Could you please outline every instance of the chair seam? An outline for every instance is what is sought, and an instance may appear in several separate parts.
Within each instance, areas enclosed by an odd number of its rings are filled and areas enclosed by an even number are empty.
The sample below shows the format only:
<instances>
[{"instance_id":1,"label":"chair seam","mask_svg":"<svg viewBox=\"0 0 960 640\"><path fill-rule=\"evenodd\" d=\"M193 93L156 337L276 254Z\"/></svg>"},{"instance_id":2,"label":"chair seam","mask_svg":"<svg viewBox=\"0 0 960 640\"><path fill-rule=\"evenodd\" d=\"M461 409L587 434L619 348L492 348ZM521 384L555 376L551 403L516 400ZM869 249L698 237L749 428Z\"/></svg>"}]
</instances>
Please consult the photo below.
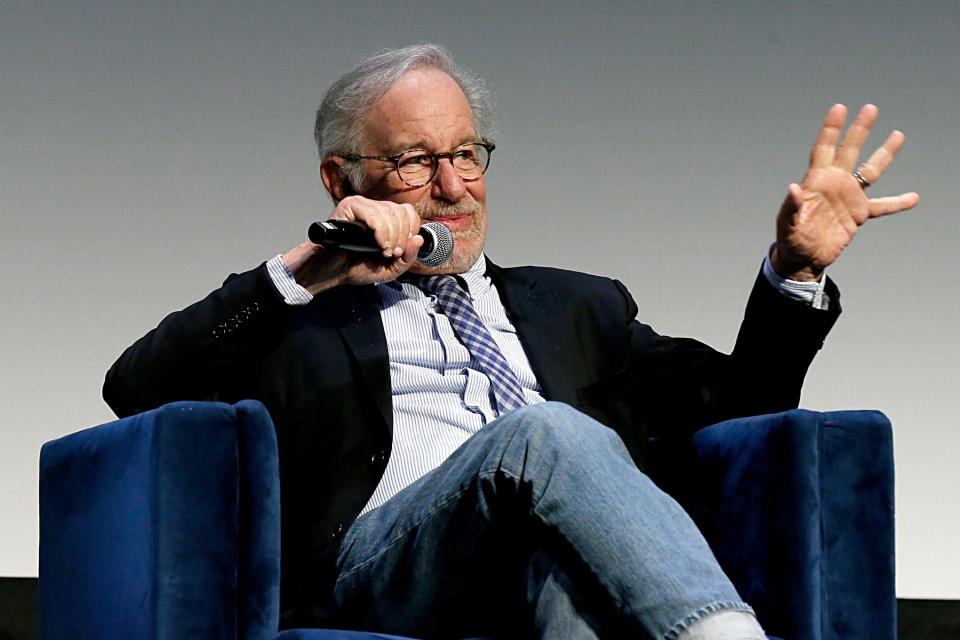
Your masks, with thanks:
<instances>
[{"instance_id":1,"label":"chair seam","mask_svg":"<svg viewBox=\"0 0 960 640\"><path fill-rule=\"evenodd\" d=\"M238 638L242 637L240 622L240 611L242 603L240 588L240 560L244 555L242 551L243 533L241 526L243 505L241 456L241 433L240 416L235 406L229 404L230 421L233 431L234 468L236 508L233 514L234 535L233 556L231 563L233 570L233 597L234 605L232 614L234 636Z\"/></svg>"},{"instance_id":2,"label":"chair seam","mask_svg":"<svg viewBox=\"0 0 960 640\"><path fill-rule=\"evenodd\" d=\"M150 544L151 548L149 559L152 566L148 569L152 575L150 613L152 619L150 627L154 632L154 637L158 637L160 629L161 619L159 608L161 588L160 573L157 569L160 550L160 526L156 524L153 528ZM150 517L158 523L160 512L160 468L158 456L154 454L149 456L150 472ZM155 416L157 421L152 427L142 429L148 441L147 445L148 451L154 447L160 449L164 444L165 439L163 433L166 428L166 416L162 416L158 410ZM146 419L143 413L134 416L133 428L140 429Z\"/></svg>"},{"instance_id":3,"label":"chair seam","mask_svg":"<svg viewBox=\"0 0 960 640\"><path fill-rule=\"evenodd\" d=\"M827 637L827 625L829 609L828 591L825 587L827 579L827 565L830 561L829 554L826 544L826 534L825 511L823 502L825 494L824 475L823 471L824 465L824 453L825 449L824 438L825 431L827 427L825 415L818 412L816 421L817 455L816 465L817 477L817 510L819 531L818 541L821 552L818 575L818 590L820 594L819 612L819 627L821 637Z\"/></svg>"}]
</instances>

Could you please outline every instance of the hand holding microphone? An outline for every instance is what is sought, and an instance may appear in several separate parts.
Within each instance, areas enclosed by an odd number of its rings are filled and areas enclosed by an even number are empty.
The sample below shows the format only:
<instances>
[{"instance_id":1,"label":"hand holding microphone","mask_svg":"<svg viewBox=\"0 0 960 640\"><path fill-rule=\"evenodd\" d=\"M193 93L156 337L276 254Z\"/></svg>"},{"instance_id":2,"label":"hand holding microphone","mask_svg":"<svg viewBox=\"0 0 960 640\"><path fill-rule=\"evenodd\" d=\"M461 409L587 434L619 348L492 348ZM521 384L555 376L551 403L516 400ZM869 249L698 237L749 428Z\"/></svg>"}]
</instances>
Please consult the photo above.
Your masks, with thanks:
<instances>
[{"instance_id":1,"label":"hand holding microphone","mask_svg":"<svg viewBox=\"0 0 960 640\"><path fill-rule=\"evenodd\" d=\"M420 224L420 218L412 205L373 200L360 196L350 196L340 201L329 220L312 224L309 233L312 241L305 241L282 255L283 261L298 283L314 295L338 285L357 285L392 281L418 262L428 267L441 265L453 254L453 239L448 229L437 223Z\"/></svg>"},{"instance_id":2,"label":"hand holding microphone","mask_svg":"<svg viewBox=\"0 0 960 640\"><path fill-rule=\"evenodd\" d=\"M311 223L307 235L311 241L325 247L360 253L379 253L383 249L377 244L374 234L371 230L356 223L332 219ZM446 261L452 253L454 241L451 233L447 228L437 222L429 222L421 225L418 233L424 240L417 254L417 261L426 266L438 266Z\"/></svg>"}]
</instances>

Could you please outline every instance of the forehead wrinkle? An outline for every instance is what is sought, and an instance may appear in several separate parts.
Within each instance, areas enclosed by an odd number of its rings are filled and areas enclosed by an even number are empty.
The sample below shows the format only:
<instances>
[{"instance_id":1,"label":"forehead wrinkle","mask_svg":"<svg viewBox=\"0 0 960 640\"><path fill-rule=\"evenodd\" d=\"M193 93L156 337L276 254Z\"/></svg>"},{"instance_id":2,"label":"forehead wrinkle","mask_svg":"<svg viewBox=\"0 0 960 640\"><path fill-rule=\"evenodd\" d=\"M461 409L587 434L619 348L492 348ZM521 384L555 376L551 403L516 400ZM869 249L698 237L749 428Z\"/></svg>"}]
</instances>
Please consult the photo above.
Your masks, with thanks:
<instances>
[{"instance_id":1,"label":"forehead wrinkle","mask_svg":"<svg viewBox=\"0 0 960 640\"><path fill-rule=\"evenodd\" d=\"M391 153L400 152L412 148L422 148L437 152L444 151L439 147L447 145L452 148L477 139L472 112L465 96L459 86L446 74L432 70L415 70L400 79L374 107L368 115L367 126L369 143L383 152Z\"/></svg>"},{"instance_id":2,"label":"forehead wrinkle","mask_svg":"<svg viewBox=\"0 0 960 640\"><path fill-rule=\"evenodd\" d=\"M387 155L392 155L395 153L402 153L409 150L421 149L437 153L449 152L463 145L480 141L474 132L470 134L462 136L451 146L445 149L439 148L424 138L410 142L401 141L396 144L388 145L384 150Z\"/></svg>"},{"instance_id":3,"label":"forehead wrinkle","mask_svg":"<svg viewBox=\"0 0 960 640\"><path fill-rule=\"evenodd\" d=\"M401 152L413 148L421 148L436 152L446 151L465 143L478 141L472 118L459 115L430 114L408 119L386 118L380 119L374 129L371 141L388 154Z\"/></svg>"}]
</instances>

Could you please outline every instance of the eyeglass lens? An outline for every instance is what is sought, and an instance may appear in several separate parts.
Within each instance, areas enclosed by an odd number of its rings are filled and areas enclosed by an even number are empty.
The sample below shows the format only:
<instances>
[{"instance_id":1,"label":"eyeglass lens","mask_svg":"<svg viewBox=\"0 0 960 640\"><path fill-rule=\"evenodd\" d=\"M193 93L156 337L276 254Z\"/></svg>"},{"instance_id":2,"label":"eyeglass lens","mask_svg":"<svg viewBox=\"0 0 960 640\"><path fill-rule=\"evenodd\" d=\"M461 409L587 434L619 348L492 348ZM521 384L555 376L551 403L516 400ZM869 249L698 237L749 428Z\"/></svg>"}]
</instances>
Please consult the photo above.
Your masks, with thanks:
<instances>
[{"instance_id":1,"label":"eyeglass lens","mask_svg":"<svg viewBox=\"0 0 960 640\"><path fill-rule=\"evenodd\" d=\"M438 164L438 156L423 150L411 150L400 157L397 161L397 169L403 181L410 186L422 186L431 180L436 172ZM454 169L461 178L468 181L478 179L486 170L489 160L489 152L486 147L480 144L466 144L455 149L449 156Z\"/></svg>"}]
</instances>

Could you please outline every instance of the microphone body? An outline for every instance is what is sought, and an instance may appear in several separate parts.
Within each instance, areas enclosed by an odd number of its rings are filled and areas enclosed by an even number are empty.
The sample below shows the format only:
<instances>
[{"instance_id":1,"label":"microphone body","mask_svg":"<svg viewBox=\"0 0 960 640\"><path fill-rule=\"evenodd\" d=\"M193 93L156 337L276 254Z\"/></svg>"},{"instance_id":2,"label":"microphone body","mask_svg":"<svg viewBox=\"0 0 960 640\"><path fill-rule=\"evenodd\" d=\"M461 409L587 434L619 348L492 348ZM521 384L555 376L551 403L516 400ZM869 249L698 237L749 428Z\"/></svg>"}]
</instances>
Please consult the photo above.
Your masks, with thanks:
<instances>
[{"instance_id":1,"label":"microphone body","mask_svg":"<svg viewBox=\"0 0 960 640\"><path fill-rule=\"evenodd\" d=\"M328 248L335 248L352 252L379 253L384 249L375 243L373 232L360 224L338 220L328 220L312 223L307 231L310 241ZM425 240L418 253L418 261L427 266L437 266L443 263L452 255L454 244L452 235L447 228L437 222L429 222L422 225L418 233Z\"/></svg>"}]
</instances>

